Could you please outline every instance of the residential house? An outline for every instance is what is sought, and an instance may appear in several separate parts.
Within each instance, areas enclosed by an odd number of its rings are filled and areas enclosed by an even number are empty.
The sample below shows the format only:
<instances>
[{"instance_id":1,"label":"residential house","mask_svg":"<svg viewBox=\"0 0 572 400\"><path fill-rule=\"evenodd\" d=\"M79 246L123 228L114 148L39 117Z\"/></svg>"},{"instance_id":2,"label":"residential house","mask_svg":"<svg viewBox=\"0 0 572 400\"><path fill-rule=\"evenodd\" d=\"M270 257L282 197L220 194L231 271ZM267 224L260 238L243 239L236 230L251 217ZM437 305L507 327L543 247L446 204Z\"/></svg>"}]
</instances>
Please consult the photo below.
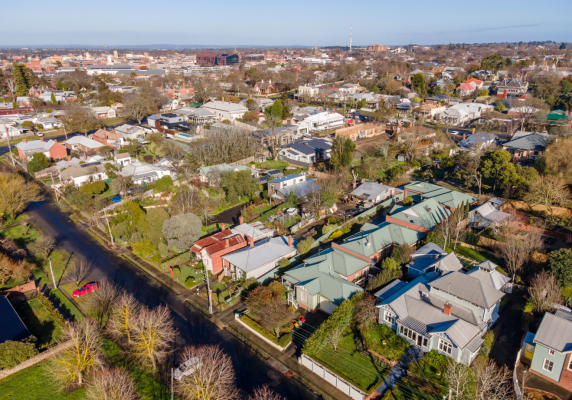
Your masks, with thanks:
<instances>
[{"instance_id":1,"label":"residential house","mask_svg":"<svg viewBox=\"0 0 572 400\"><path fill-rule=\"evenodd\" d=\"M467 137L463 138L459 144L459 146L466 148L470 148L481 149L488 146L498 144L498 136L493 133L487 132L477 132Z\"/></svg>"},{"instance_id":2,"label":"residential house","mask_svg":"<svg viewBox=\"0 0 572 400\"><path fill-rule=\"evenodd\" d=\"M472 277L480 280L481 282L493 287L497 290L505 292L511 280L511 278L505 275L497 270L498 266L490 261L487 260L482 262L478 265L471 269L467 274Z\"/></svg>"},{"instance_id":3,"label":"residential house","mask_svg":"<svg viewBox=\"0 0 572 400\"><path fill-rule=\"evenodd\" d=\"M353 141L372 137L386 133L384 124L367 123L343 128L336 129L335 134L336 137L341 136L347 139L351 139Z\"/></svg>"},{"instance_id":4,"label":"residential house","mask_svg":"<svg viewBox=\"0 0 572 400\"><path fill-rule=\"evenodd\" d=\"M79 187L86 183L108 179L105 167L99 162L93 162L77 165L73 165L60 171L60 179L62 183L68 184L72 184L77 187Z\"/></svg>"},{"instance_id":5,"label":"residential house","mask_svg":"<svg viewBox=\"0 0 572 400\"><path fill-rule=\"evenodd\" d=\"M20 317L8 299L8 295L0 295L0 324L2 325L2 329L0 329L0 345L8 341L19 342L31 336L31 335Z\"/></svg>"},{"instance_id":6,"label":"residential house","mask_svg":"<svg viewBox=\"0 0 572 400\"><path fill-rule=\"evenodd\" d=\"M302 140L291 143L281 149L278 156L280 160L286 161L292 164L304 167L312 167L316 163L330 159L331 145L331 140L311 138L313 139Z\"/></svg>"},{"instance_id":7,"label":"residential house","mask_svg":"<svg viewBox=\"0 0 572 400\"><path fill-rule=\"evenodd\" d=\"M525 132L517 132L512 138L511 140L502 144L503 149L509 151L512 157L512 162L525 162L535 160L543 154L547 146L555 139L551 136L543 133Z\"/></svg>"},{"instance_id":8,"label":"residential house","mask_svg":"<svg viewBox=\"0 0 572 400\"><path fill-rule=\"evenodd\" d=\"M430 242L414 252L411 256L411 260L407 265L407 279L413 279L428 273L437 271L439 269L446 272L462 270L463 266L456 257L445 259L449 254L435 243ZM441 263L437 261L441 259Z\"/></svg>"},{"instance_id":9,"label":"residential house","mask_svg":"<svg viewBox=\"0 0 572 400\"><path fill-rule=\"evenodd\" d=\"M243 248L239 250L226 254L222 256L223 264L223 268L231 275L237 279L244 279L254 278L258 279L276 268L281 260L285 259L289 259L297 254L296 245L291 236L278 236L280 237L266 238L255 243L253 238L249 239L249 246Z\"/></svg>"},{"instance_id":10,"label":"residential house","mask_svg":"<svg viewBox=\"0 0 572 400\"><path fill-rule=\"evenodd\" d=\"M117 117L116 110L111 107L105 106L101 107L96 107L88 108L98 117L96 118L103 119L113 118Z\"/></svg>"},{"instance_id":11,"label":"residential house","mask_svg":"<svg viewBox=\"0 0 572 400\"><path fill-rule=\"evenodd\" d=\"M184 116L173 113L164 113L150 116L147 118L148 126L159 129L160 128L172 130L178 130L189 131L194 126L189 123L184 121Z\"/></svg>"},{"instance_id":12,"label":"residential house","mask_svg":"<svg viewBox=\"0 0 572 400\"><path fill-rule=\"evenodd\" d=\"M145 138L145 131L140 127L136 125L123 124L117 127L113 131L113 133L121 135L125 141L130 140L135 140L139 138Z\"/></svg>"},{"instance_id":13,"label":"residential house","mask_svg":"<svg viewBox=\"0 0 572 400\"><path fill-rule=\"evenodd\" d=\"M175 174L170 169L156 165L149 164L142 162L137 161L126 164L117 174L126 177L130 177L134 184L139 185L146 183L152 183L165 176L170 176L174 177Z\"/></svg>"},{"instance_id":14,"label":"residential house","mask_svg":"<svg viewBox=\"0 0 572 400\"><path fill-rule=\"evenodd\" d=\"M424 353L434 350L451 358L457 362L469 366L479 353L484 341L483 336L498 319L498 310L504 293L496 289L483 280L459 271L448 271L447 268L459 268L460 262L452 260L457 257L454 253L444 256L448 259L435 266L435 271L423 274L408 283L397 280L388 285L375 294L379 311L379 323L387 325L413 345L418 346Z\"/></svg>"},{"instance_id":15,"label":"residential house","mask_svg":"<svg viewBox=\"0 0 572 400\"><path fill-rule=\"evenodd\" d=\"M35 118L34 123L38 125L41 125L43 129L51 129L58 128L63 126L63 122L60 120L56 118L52 117L44 117L42 118Z\"/></svg>"},{"instance_id":16,"label":"residential house","mask_svg":"<svg viewBox=\"0 0 572 400\"><path fill-rule=\"evenodd\" d=\"M30 161L34 153L43 153L47 158L55 160L62 159L67 157L67 148L53 140L44 141L42 137L40 140L28 141L24 139L15 146L18 150L18 156L21 160Z\"/></svg>"},{"instance_id":17,"label":"residential house","mask_svg":"<svg viewBox=\"0 0 572 400\"><path fill-rule=\"evenodd\" d=\"M529 372L539 376L564 388L572 392L572 313L569 308L561 307L553 314L546 312L536 334L529 332L526 334L523 345L522 360L530 364Z\"/></svg>"},{"instance_id":18,"label":"residential house","mask_svg":"<svg viewBox=\"0 0 572 400\"><path fill-rule=\"evenodd\" d=\"M306 175L301 174L299 175L290 175L268 181L268 197L280 201L286 201L290 195L292 192L297 198L302 199L311 193L316 193L320 191L320 186L312 179L306 179Z\"/></svg>"},{"instance_id":19,"label":"residential house","mask_svg":"<svg viewBox=\"0 0 572 400\"><path fill-rule=\"evenodd\" d=\"M311 114L299 121L298 124L302 128L307 128L309 132L320 132L328 130L340 128L344 125L344 117L340 114L336 113L332 111L319 111Z\"/></svg>"},{"instance_id":20,"label":"residential house","mask_svg":"<svg viewBox=\"0 0 572 400\"><path fill-rule=\"evenodd\" d=\"M254 86L253 88L256 93L265 94L272 94L277 93L280 91L280 87L284 85L279 85L275 83L273 84L270 79L268 82L264 82L264 80L260 81L262 82L257 82Z\"/></svg>"},{"instance_id":21,"label":"residential house","mask_svg":"<svg viewBox=\"0 0 572 400\"><path fill-rule=\"evenodd\" d=\"M206 109L202 108L189 108L185 107L180 109L176 110L176 113L183 116L187 122L191 122L199 125L203 125L212 123L216 121L215 115L210 111Z\"/></svg>"},{"instance_id":22,"label":"residential house","mask_svg":"<svg viewBox=\"0 0 572 400\"><path fill-rule=\"evenodd\" d=\"M319 94L321 86L306 85L302 85L304 86L299 86L297 95L294 96L298 98L299 99L303 99L307 97L310 99L313 99Z\"/></svg>"},{"instance_id":23,"label":"residential house","mask_svg":"<svg viewBox=\"0 0 572 400\"><path fill-rule=\"evenodd\" d=\"M393 187L374 182L365 182L360 185L355 189L350 194L354 199L363 203L366 208L368 208L385 200L392 197L396 194L402 192Z\"/></svg>"},{"instance_id":24,"label":"residential house","mask_svg":"<svg viewBox=\"0 0 572 400\"><path fill-rule=\"evenodd\" d=\"M239 119L243 117L245 113L249 111L244 105L229 102L217 101L213 101L203 105L201 108L205 109L209 111L214 114L215 118L219 121L228 120L234 120Z\"/></svg>"},{"instance_id":25,"label":"residential house","mask_svg":"<svg viewBox=\"0 0 572 400\"><path fill-rule=\"evenodd\" d=\"M220 174L226 171L236 172L241 171L245 171L250 172L253 178L258 178L258 171L250 167L243 165L236 165L236 166L223 163L224 164L213 165L215 166L201 167L199 170L199 180L202 182L208 182L214 179L220 179Z\"/></svg>"},{"instance_id":26,"label":"residential house","mask_svg":"<svg viewBox=\"0 0 572 400\"><path fill-rule=\"evenodd\" d=\"M425 118L426 120L430 120L434 119L436 115L446 110L446 106L442 105L437 102L433 103L427 100L418 107L415 111Z\"/></svg>"},{"instance_id":27,"label":"residential house","mask_svg":"<svg viewBox=\"0 0 572 400\"><path fill-rule=\"evenodd\" d=\"M98 129L90 138L98 142L105 146L120 147L126 144L124 137L113 129L112 131L108 131L105 129Z\"/></svg>"},{"instance_id":28,"label":"residential house","mask_svg":"<svg viewBox=\"0 0 572 400\"><path fill-rule=\"evenodd\" d=\"M104 147L104 145L92 139L82 136L76 136L69 139L62 143L71 151L78 152L83 152L90 155L98 154L101 147Z\"/></svg>"},{"instance_id":29,"label":"residential house","mask_svg":"<svg viewBox=\"0 0 572 400\"><path fill-rule=\"evenodd\" d=\"M494 106L487 105L480 103L460 103L452 106L444 111L437 114L435 120L443 122L449 125L462 125L470 120L480 118L485 113L493 110Z\"/></svg>"},{"instance_id":30,"label":"residential house","mask_svg":"<svg viewBox=\"0 0 572 400\"><path fill-rule=\"evenodd\" d=\"M252 133L255 137L259 138L263 146L270 146L274 144L279 147L286 145L292 142L299 136L301 136L299 133L299 129L298 125L287 125L285 126L281 126L273 129L269 128L261 130L256 131Z\"/></svg>"},{"instance_id":31,"label":"residential house","mask_svg":"<svg viewBox=\"0 0 572 400\"><path fill-rule=\"evenodd\" d=\"M299 307L312 311L318 309L329 314L333 313L334 309L345 300L358 293L363 292L363 288L355 283L368 273L370 266L369 261L345 252L331 248L305 260L303 264L286 271L281 280L288 290L288 302L295 307Z\"/></svg>"},{"instance_id":32,"label":"residential house","mask_svg":"<svg viewBox=\"0 0 572 400\"><path fill-rule=\"evenodd\" d=\"M502 224L509 220L511 216L510 214L500 211L501 200L497 199L492 199L469 212L469 226L476 229L484 229L491 228L495 230Z\"/></svg>"},{"instance_id":33,"label":"residential house","mask_svg":"<svg viewBox=\"0 0 572 400\"><path fill-rule=\"evenodd\" d=\"M133 162L129 153L125 152L126 153L115 153L114 155L114 159L115 163L121 166L125 166L130 164Z\"/></svg>"},{"instance_id":34,"label":"residential house","mask_svg":"<svg viewBox=\"0 0 572 400\"><path fill-rule=\"evenodd\" d=\"M239 217L240 224L236 227L232 229L226 229L223 223L220 232L199 240L195 242L190 251L195 254L198 260L202 261L205 266L206 270L216 275L224 271L230 275L230 270L224 268L222 257L225 255L246 247L251 240L253 243L259 240L263 240L274 236L274 231L268 229L254 224L243 224L243 217Z\"/></svg>"},{"instance_id":35,"label":"residential house","mask_svg":"<svg viewBox=\"0 0 572 400\"><path fill-rule=\"evenodd\" d=\"M506 98L506 95L523 95L527 93L528 89L528 82L510 78L506 78L501 81L496 85L497 95L504 95Z\"/></svg>"}]
</instances>

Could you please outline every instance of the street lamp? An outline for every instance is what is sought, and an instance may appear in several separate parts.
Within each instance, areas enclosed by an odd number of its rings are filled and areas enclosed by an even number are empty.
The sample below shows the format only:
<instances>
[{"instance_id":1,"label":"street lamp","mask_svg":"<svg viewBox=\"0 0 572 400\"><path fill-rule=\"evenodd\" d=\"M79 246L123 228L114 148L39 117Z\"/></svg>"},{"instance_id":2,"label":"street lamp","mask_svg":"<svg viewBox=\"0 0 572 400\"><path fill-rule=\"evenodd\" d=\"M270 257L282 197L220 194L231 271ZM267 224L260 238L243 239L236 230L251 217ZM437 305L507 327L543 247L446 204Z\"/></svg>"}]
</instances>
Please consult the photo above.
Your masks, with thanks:
<instances>
[{"instance_id":1,"label":"street lamp","mask_svg":"<svg viewBox=\"0 0 572 400\"><path fill-rule=\"evenodd\" d=\"M57 289L57 287L54 274L53 271L51 260L51 257L48 257L49 265L50 266L50 270L52 277L54 288L55 289Z\"/></svg>"}]
</instances>

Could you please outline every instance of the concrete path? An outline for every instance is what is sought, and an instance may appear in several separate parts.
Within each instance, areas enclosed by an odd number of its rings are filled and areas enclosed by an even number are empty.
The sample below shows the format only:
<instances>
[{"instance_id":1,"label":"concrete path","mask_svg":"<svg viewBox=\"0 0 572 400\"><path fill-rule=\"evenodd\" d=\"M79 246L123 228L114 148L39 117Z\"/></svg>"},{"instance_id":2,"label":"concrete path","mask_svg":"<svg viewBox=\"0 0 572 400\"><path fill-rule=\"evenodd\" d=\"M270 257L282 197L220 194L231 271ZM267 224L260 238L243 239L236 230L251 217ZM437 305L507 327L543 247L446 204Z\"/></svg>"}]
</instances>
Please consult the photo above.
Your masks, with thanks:
<instances>
[{"instance_id":1,"label":"concrete path","mask_svg":"<svg viewBox=\"0 0 572 400\"><path fill-rule=\"evenodd\" d=\"M390 373L384 382L380 385L376 391L383 396L386 392L394 387L402 378L406 376L409 365L413 360L418 361L422 359L424 355L423 351L419 347L411 346L406 350L404 355L401 359L392 369Z\"/></svg>"}]
</instances>

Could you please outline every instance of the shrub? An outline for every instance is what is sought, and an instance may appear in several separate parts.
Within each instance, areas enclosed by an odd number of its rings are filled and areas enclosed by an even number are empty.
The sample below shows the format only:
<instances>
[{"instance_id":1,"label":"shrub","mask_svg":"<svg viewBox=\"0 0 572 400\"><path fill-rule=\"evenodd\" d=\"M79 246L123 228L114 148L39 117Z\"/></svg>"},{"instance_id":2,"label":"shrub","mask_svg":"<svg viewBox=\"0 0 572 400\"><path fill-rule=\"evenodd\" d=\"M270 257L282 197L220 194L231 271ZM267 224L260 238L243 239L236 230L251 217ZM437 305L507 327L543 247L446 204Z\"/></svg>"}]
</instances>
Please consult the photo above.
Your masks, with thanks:
<instances>
[{"instance_id":1,"label":"shrub","mask_svg":"<svg viewBox=\"0 0 572 400\"><path fill-rule=\"evenodd\" d=\"M297 248L298 251L301 255L306 253L309 252L312 246L315 241L313 238L308 238L308 239L301 241L298 243Z\"/></svg>"},{"instance_id":2,"label":"shrub","mask_svg":"<svg viewBox=\"0 0 572 400\"><path fill-rule=\"evenodd\" d=\"M174 267L173 268L173 278L175 279L179 279L181 276L181 272L180 267L176 266Z\"/></svg>"},{"instance_id":3,"label":"shrub","mask_svg":"<svg viewBox=\"0 0 572 400\"><path fill-rule=\"evenodd\" d=\"M42 294L39 294L37 297L46 309L56 321L62 328L65 324L65 320L61 313L55 308L50 300Z\"/></svg>"},{"instance_id":4,"label":"shrub","mask_svg":"<svg viewBox=\"0 0 572 400\"><path fill-rule=\"evenodd\" d=\"M465 242L469 244L475 246L478 244L480 238L479 235L473 232L467 231L465 234Z\"/></svg>"},{"instance_id":5,"label":"shrub","mask_svg":"<svg viewBox=\"0 0 572 400\"><path fill-rule=\"evenodd\" d=\"M334 232L330 235L329 239L330 238L331 239L335 239L343 235L344 234L342 230L338 230Z\"/></svg>"},{"instance_id":6,"label":"shrub","mask_svg":"<svg viewBox=\"0 0 572 400\"><path fill-rule=\"evenodd\" d=\"M0 345L0 370L13 368L22 362L34 356L39 353L34 344L35 338L32 336L20 342L8 340Z\"/></svg>"},{"instance_id":7,"label":"shrub","mask_svg":"<svg viewBox=\"0 0 572 400\"><path fill-rule=\"evenodd\" d=\"M152 256L156 253L157 249L155 247L148 238L144 240L133 244L133 252L138 255L144 256L144 257L148 258Z\"/></svg>"},{"instance_id":8,"label":"shrub","mask_svg":"<svg viewBox=\"0 0 572 400\"><path fill-rule=\"evenodd\" d=\"M328 217L328 223L331 224L335 224L337 221L338 220L334 217L330 217L329 219Z\"/></svg>"},{"instance_id":9,"label":"shrub","mask_svg":"<svg viewBox=\"0 0 572 400\"><path fill-rule=\"evenodd\" d=\"M523 310L523 313L532 313L534 308L534 304L532 300L532 299L529 298L526 303Z\"/></svg>"},{"instance_id":10,"label":"shrub","mask_svg":"<svg viewBox=\"0 0 572 400\"><path fill-rule=\"evenodd\" d=\"M290 264L290 260L288 259L281 259L279 263L279 269L282 270L286 269Z\"/></svg>"},{"instance_id":11,"label":"shrub","mask_svg":"<svg viewBox=\"0 0 572 400\"><path fill-rule=\"evenodd\" d=\"M247 292L246 293L254 289L258 284L258 282L256 278L250 278L245 280L242 286L243 290L243 292Z\"/></svg>"},{"instance_id":12,"label":"shrub","mask_svg":"<svg viewBox=\"0 0 572 400\"><path fill-rule=\"evenodd\" d=\"M22 123L21 126L24 127L32 127L34 125L33 122L29 121L26 121Z\"/></svg>"},{"instance_id":13,"label":"shrub","mask_svg":"<svg viewBox=\"0 0 572 400\"><path fill-rule=\"evenodd\" d=\"M254 204L257 205L261 204L263 200L262 199L262 198L258 196L254 196L252 200L253 200Z\"/></svg>"},{"instance_id":14,"label":"shrub","mask_svg":"<svg viewBox=\"0 0 572 400\"><path fill-rule=\"evenodd\" d=\"M322 234L324 235L328 233L337 229L338 227L337 225L333 224L329 225L324 225L322 228Z\"/></svg>"},{"instance_id":15,"label":"shrub","mask_svg":"<svg viewBox=\"0 0 572 400\"><path fill-rule=\"evenodd\" d=\"M448 363L448 357L437 352L439 351L436 350L431 350L430 352L425 355L425 360L436 368L440 371L444 371L447 367Z\"/></svg>"},{"instance_id":16,"label":"shrub","mask_svg":"<svg viewBox=\"0 0 572 400\"><path fill-rule=\"evenodd\" d=\"M292 335L289 333L283 333L280 338L276 338L276 336L269 332L265 329L259 324L248 316L245 315L240 318L243 323L244 323L261 335L267 339L278 345L282 347L286 347L292 340Z\"/></svg>"},{"instance_id":17,"label":"shrub","mask_svg":"<svg viewBox=\"0 0 572 400\"><path fill-rule=\"evenodd\" d=\"M489 355L495 340L494 331L490 330L492 331L489 331L483 336L484 342L481 348L480 352L484 357L488 357Z\"/></svg>"},{"instance_id":18,"label":"shrub","mask_svg":"<svg viewBox=\"0 0 572 400\"><path fill-rule=\"evenodd\" d=\"M100 194L107 190L108 186L105 182L101 181L98 181L86 184L85 184L79 188L79 191L86 194Z\"/></svg>"},{"instance_id":19,"label":"shrub","mask_svg":"<svg viewBox=\"0 0 572 400\"><path fill-rule=\"evenodd\" d=\"M166 175L155 182L155 186L154 191L156 193L160 193L166 191L171 191L173 187L173 182L171 176L167 175Z\"/></svg>"},{"instance_id":20,"label":"shrub","mask_svg":"<svg viewBox=\"0 0 572 400\"><path fill-rule=\"evenodd\" d=\"M184 285L186 288L190 288L194 286L195 284L193 277L189 276L186 280Z\"/></svg>"},{"instance_id":21,"label":"shrub","mask_svg":"<svg viewBox=\"0 0 572 400\"><path fill-rule=\"evenodd\" d=\"M412 197L408 197L410 196L406 197L402 200L402 201L405 206L408 206L412 204L413 202L413 201Z\"/></svg>"}]
</instances>

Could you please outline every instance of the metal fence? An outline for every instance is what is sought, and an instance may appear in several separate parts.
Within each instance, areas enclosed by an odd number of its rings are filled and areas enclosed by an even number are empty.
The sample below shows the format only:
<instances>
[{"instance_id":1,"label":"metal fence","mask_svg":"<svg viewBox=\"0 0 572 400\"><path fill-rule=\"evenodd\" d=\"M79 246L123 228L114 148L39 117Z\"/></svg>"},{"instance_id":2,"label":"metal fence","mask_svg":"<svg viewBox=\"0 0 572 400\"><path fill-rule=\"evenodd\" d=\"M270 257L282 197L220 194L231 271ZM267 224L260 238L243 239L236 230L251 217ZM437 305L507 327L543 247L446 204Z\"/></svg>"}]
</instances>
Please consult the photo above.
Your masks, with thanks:
<instances>
[{"instance_id":1,"label":"metal fence","mask_svg":"<svg viewBox=\"0 0 572 400\"><path fill-rule=\"evenodd\" d=\"M366 398L367 394L356 388L320 364L303 354L300 359L300 363L321 378L335 387L343 393L355 400L363 400Z\"/></svg>"}]
</instances>

